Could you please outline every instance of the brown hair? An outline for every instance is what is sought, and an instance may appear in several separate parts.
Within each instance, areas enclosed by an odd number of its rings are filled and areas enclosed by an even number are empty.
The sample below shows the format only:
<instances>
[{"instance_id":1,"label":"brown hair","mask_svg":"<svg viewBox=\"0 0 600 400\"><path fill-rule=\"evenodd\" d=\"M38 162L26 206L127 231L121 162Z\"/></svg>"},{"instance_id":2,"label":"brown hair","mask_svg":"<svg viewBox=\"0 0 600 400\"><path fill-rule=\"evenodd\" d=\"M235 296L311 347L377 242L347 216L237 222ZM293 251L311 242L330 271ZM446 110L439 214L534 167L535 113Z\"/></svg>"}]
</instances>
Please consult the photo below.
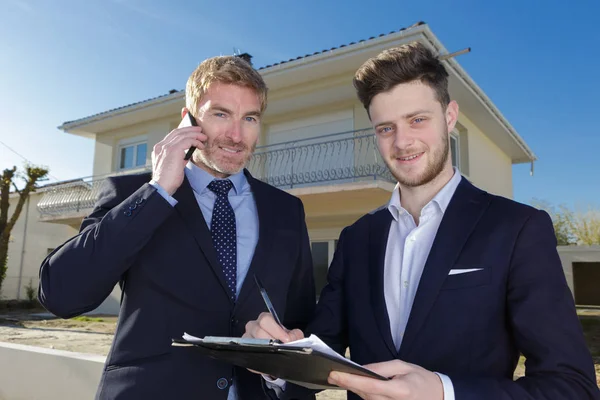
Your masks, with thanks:
<instances>
[{"instance_id":1,"label":"brown hair","mask_svg":"<svg viewBox=\"0 0 600 400\"><path fill-rule=\"evenodd\" d=\"M415 81L419 81L431 87L435 92L436 98L445 110L450 100L448 89L448 74L445 68L436 56L424 45L418 42L414 42L395 48L391 48L368 60L358 69L354 76L353 83L359 99L369 113L369 107L374 96L387 91L399 84Z\"/></svg>"},{"instance_id":2,"label":"brown hair","mask_svg":"<svg viewBox=\"0 0 600 400\"><path fill-rule=\"evenodd\" d=\"M259 98L261 106L261 114L266 109L267 99L267 87L260 74L246 61L240 57L232 56L217 56L203 61L194 71L189 78L186 85L186 106L193 116L198 110L198 106L211 84L216 82L247 87L253 89Z\"/></svg>"}]
</instances>

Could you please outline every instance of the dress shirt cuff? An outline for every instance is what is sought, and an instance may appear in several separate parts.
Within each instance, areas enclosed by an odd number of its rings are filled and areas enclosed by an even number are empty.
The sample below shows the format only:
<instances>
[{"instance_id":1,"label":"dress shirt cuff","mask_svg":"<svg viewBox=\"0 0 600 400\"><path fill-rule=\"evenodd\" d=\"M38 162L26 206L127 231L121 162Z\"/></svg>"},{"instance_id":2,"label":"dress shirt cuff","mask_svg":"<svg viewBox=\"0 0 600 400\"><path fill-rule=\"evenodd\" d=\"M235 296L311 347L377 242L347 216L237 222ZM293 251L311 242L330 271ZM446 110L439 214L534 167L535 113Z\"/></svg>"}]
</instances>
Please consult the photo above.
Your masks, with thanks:
<instances>
[{"instance_id":1,"label":"dress shirt cuff","mask_svg":"<svg viewBox=\"0 0 600 400\"><path fill-rule=\"evenodd\" d=\"M148 183L152 186L156 188L158 193L166 200L167 200L169 204L173 207L178 203L178 201L167 193L158 183L153 180L152 180Z\"/></svg>"},{"instance_id":2,"label":"dress shirt cuff","mask_svg":"<svg viewBox=\"0 0 600 400\"><path fill-rule=\"evenodd\" d=\"M261 374L263 378L265 381L266 386L270 389L274 390L278 398L285 390L286 384L287 382L284 380L279 378L275 379L272 379L269 375Z\"/></svg>"},{"instance_id":3,"label":"dress shirt cuff","mask_svg":"<svg viewBox=\"0 0 600 400\"><path fill-rule=\"evenodd\" d=\"M455 400L455 395L453 385L451 379L446 375L440 373L434 372L440 379L442 383L443 387L443 395L444 395L443 399L446 400Z\"/></svg>"}]
</instances>

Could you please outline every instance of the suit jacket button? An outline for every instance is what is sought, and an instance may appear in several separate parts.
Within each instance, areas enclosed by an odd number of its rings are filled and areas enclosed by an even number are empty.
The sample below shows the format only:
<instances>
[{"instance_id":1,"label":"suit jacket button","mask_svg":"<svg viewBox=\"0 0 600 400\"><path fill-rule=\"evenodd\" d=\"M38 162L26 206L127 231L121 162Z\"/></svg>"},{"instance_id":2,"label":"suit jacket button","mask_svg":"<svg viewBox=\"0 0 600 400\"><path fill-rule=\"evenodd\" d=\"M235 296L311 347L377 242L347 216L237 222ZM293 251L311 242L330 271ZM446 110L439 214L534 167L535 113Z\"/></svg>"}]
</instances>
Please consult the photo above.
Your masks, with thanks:
<instances>
[{"instance_id":1,"label":"suit jacket button","mask_svg":"<svg viewBox=\"0 0 600 400\"><path fill-rule=\"evenodd\" d=\"M135 210L137 208L137 204L133 204L129 206L129 210Z\"/></svg>"},{"instance_id":2,"label":"suit jacket button","mask_svg":"<svg viewBox=\"0 0 600 400\"><path fill-rule=\"evenodd\" d=\"M132 211L130 210L128 210L123 213L128 217L130 217L132 215Z\"/></svg>"},{"instance_id":3,"label":"suit jacket button","mask_svg":"<svg viewBox=\"0 0 600 400\"><path fill-rule=\"evenodd\" d=\"M139 205L143 203L144 201L144 199L142 198L138 198L135 202L135 204Z\"/></svg>"},{"instance_id":4,"label":"suit jacket button","mask_svg":"<svg viewBox=\"0 0 600 400\"><path fill-rule=\"evenodd\" d=\"M217 380L217 387L222 390L226 389L228 385L228 380L225 378L221 378Z\"/></svg>"}]
</instances>

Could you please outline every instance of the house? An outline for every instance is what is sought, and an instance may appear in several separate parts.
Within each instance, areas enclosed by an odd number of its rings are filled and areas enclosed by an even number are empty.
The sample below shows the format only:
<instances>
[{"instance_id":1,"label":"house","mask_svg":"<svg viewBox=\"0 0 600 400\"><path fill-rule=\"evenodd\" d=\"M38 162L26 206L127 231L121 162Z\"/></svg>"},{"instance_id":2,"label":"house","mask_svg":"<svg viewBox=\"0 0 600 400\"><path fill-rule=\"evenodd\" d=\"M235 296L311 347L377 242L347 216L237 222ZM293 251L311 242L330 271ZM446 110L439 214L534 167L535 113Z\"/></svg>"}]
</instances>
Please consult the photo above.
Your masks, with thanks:
<instances>
[{"instance_id":1,"label":"house","mask_svg":"<svg viewBox=\"0 0 600 400\"><path fill-rule=\"evenodd\" d=\"M441 55L449 53L425 23L417 23L411 27L259 68L269 88L269 102L258 147L248 168L254 176L300 197L304 203L315 265L315 273L319 289L324 283L325 275L341 230L364 214L386 203L394 187L394 180L377 153L374 137L367 114L357 98L352 83L353 74L365 60L385 49L416 40L422 42ZM90 210L99 188L106 176L149 170L151 148L179 123L181 108L185 105L184 92L174 90L164 95L65 123L59 128L67 133L92 138L95 142L93 176L44 188L37 206L40 221L48 224L68 226L75 229ZM451 138L452 162L473 183L490 192L512 198L512 164L534 163L536 156L502 114L453 57L444 61L449 73L450 95L460 104L460 117ZM107 304L118 305L119 292L116 288ZM73 230L69 228L59 242L67 239Z\"/></svg>"},{"instance_id":2,"label":"house","mask_svg":"<svg viewBox=\"0 0 600 400\"><path fill-rule=\"evenodd\" d=\"M42 261L51 251L69 238L77 234L78 227L65 224L48 224L40 220L40 213L37 206L44 195L43 190L51 190L52 184L45 189L31 193L25 201L23 209L12 230L9 241L7 272L0 291L0 299L27 299L27 288L30 287L37 290L39 278L39 268ZM10 193L9 198L9 217L13 213L19 197L18 193Z\"/></svg>"},{"instance_id":3,"label":"house","mask_svg":"<svg viewBox=\"0 0 600 400\"><path fill-rule=\"evenodd\" d=\"M558 251L568 284L573 294L576 304L583 306L592 306L596 307L600 306L600 291L598 288L600 280L600 245L591 245L593 246L581 245L574 246L558 246Z\"/></svg>"}]
</instances>

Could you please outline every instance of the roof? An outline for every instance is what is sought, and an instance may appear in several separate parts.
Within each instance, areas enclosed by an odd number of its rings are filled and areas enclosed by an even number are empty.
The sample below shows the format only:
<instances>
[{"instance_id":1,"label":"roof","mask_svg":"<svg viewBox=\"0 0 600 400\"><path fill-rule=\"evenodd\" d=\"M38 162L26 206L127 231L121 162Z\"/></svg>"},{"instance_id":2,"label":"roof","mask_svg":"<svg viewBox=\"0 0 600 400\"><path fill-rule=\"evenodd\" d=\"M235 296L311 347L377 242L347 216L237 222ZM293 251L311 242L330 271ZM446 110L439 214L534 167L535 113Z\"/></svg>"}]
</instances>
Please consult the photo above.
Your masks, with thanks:
<instances>
[{"instance_id":1,"label":"roof","mask_svg":"<svg viewBox=\"0 0 600 400\"><path fill-rule=\"evenodd\" d=\"M258 70L262 70L270 68L279 65L298 60L307 58L321 54L341 48L359 43L365 42L371 40L396 33L419 26L425 24L425 22L421 21L407 27L402 28L397 31L392 31L388 33L382 33L377 36L373 36L367 39L362 39L357 42L353 42L328 49L327 49L310 54L308 54L284 61L268 65L258 68Z\"/></svg>"},{"instance_id":2,"label":"roof","mask_svg":"<svg viewBox=\"0 0 600 400\"><path fill-rule=\"evenodd\" d=\"M160 95L152 98L140 101L111 109L95 114L82 118L75 120L63 122L63 126L69 124L83 120L100 116L105 114L109 114L119 110L138 105L154 101L158 99L167 97L172 95L175 93L183 92L175 89L171 89L167 94Z\"/></svg>"},{"instance_id":3,"label":"roof","mask_svg":"<svg viewBox=\"0 0 600 400\"><path fill-rule=\"evenodd\" d=\"M499 145L508 153L512 154L511 159L513 163L532 162L538 159L534 153L484 92L458 63L454 58L448 58L446 67L450 75L455 77L455 81L458 85L455 94L456 96L463 95L461 104L470 104L478 110L474 115L472 120L476 125L489 124L490 132L494 134ZM271 79L270 84L276 81L276 77L285 82L282 72L300 66L313 64L329 58L343 61L343 57L353 54L357 57L367 48L377 49L400 38L418 37L426 42L441 55L448 52L423 21L411 26L358 41L342 45L258 68L261 74ZM166 94L106 111L73 121L66 122L58 128L66 132L94 138L94 133L88 128L104 124L104 128L117 126L126 116L135 114L140 121L152 117L166 116L179 106L185 95L184 91L172 90ZM309 79L311 74L305 71L304 75L297 75Z\"/></svg>"},{"instance_id":4,"label":"roof","mask_svg":"<svg viewBox=\"0 0 600 400\"><path fill-rule=\"evenodd\" d=\"M276 66L299 60L308 58L331 51L353 45L359 43L366 42L381 37L404 31L418 26L425 25L425 22L420 21L408 27L403 27L396 31L392 31L388 33L382 33L376 36L373 36L367 39L363 39L356 42L352 42L328 49L326 49L287 60L282 61L257 68L258 71L263 71ZM184 92L181 90L171 89L168 93L144 100L111 109L79 119L64 122L63 126L81 121L83 120L95 118L103 115L112 113L116 111L134 106L138 106L147 103L152 102L158 99L170 96L176 93Z\"/></svg>"}]
</instances>

